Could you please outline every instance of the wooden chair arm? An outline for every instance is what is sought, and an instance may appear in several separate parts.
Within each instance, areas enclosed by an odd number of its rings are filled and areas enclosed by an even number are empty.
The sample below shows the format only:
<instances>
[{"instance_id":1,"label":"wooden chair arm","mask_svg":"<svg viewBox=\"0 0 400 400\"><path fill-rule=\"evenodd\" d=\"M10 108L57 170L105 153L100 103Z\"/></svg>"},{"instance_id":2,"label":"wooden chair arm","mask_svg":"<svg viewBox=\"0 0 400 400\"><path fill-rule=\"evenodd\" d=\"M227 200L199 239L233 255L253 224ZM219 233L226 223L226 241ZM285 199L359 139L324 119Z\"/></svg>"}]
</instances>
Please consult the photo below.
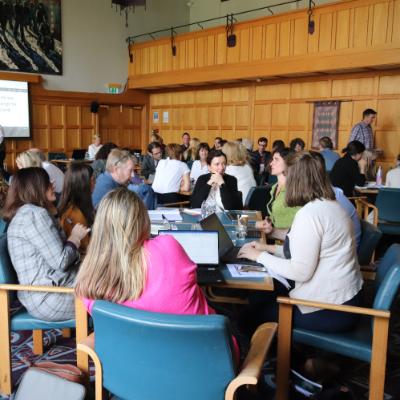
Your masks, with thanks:
<instances>
[{"instance_id":1,"label":"wooden chair arm","mask_svg":"<svg viewBox=\"0 0 400 400\"><path fill-rule=\"evenodd\" d=\"M358 307L346 305L338 305L334 304L317 302L287 297L278 297L277 300L278 303L290 305L298 305L336 311L346 312L375 317L385 318L390 319L390 312L388 311L362 307Z\"/></svg>"},{"instance_id":2,"label":"wooden chair arm","mask_svg":"<svg viewBox=\"0 0 400 400\"><path fill-rule=\"evenodd\" d=\"M251 340L251 346L248 354L244 362L241 370L237 377L232 380L228 386L225 393L225 400L229 400L234 399L234 394L239 387L245 385L256 385L267 353L271 345L273 339L276 333L278 324L276 323L264 323L258 327Z\"/></svg>"},{"instance_id":3,"label":"wooden chair arm","mask_svg":"<svg viewBox=\"0 0 400 400\"><path fill-rule=\"evenodd\" d=\"M77 350L83 352L89 356L90 356L94 364L95 368L95 400L102 400L103 396L102 377L102 367L101 362L97 354L94 349L94 332L84 339L77 344Z\"/></svg>"},{"instance_id":4,"label":"wooden chair arm","mask_svg":"<svg viewBox=\"0 0 400 400\"><path fill-rule=\"evenodd\" d=\"M0 284L0 290L13 291L27 291L42 292L57 293L61 293L74 294L74 289L72 288L67 287L45 286L32 286L28 285L10 284Z\"/></svg>"}]
</instances>

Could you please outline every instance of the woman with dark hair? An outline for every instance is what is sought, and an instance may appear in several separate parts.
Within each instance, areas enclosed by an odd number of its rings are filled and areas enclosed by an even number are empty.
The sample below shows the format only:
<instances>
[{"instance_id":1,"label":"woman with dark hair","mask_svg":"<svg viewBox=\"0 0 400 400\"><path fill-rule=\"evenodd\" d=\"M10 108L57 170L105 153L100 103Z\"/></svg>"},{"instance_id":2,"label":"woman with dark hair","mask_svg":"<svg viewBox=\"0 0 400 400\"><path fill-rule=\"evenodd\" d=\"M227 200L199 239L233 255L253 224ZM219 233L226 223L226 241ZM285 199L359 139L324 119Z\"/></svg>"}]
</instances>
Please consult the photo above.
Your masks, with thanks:
<instances>
[{"instance_id":1,"label":"woman with dark hair","mask_svg":"<svg viewBox=\"0 0 400 400\"><path fill-rule=\"evenodd\" d=\"M362 295L361 291L363 283L356 254L352 223L345 211L335 199L335 195L326 173L320 166L320 161L310 153L302 152L292 155L288 160L288 173L287 177L286 202L289 207L301 207L295 217L290 231L287 236L284 246L262 244L258 241L244 245L239 252L238 257L247 258L261 263L270 271L278 274L290 281L291 291L277 285L275 293L267 300L264 296L261 303L253 304L252 317L256 319L260 317L262 321L278 320L278 307L272 296L279 294L311 301L358 306L362 304ZM357 320L357 315L335 311L329 311L303 306L294 308L294 326L301 328L329 332L338 332L350 329Z\"/></svg>"},{"instance_id":2,"label":"woman with dark hair","mask_svg":"<svg viewBox=\"0 0 400 400\"><path fill-rule=\"evenodd\" d=\"M336 161L330 173L330 178L333 186L341 188L346 196L349 197L354 195L354 189L355 185L362 186L365 184L366 180L365 174L366 164L366 160L362 158L363 153L365 150L364 144L356 140L349 143L346 148L342 150L345 154L343 157Z\"/></svg>"},{"instance_id":3,"label":"woman with dark hair","mask_svg":"<svg viewBox=\"0 0 400 400\"><path fill-rule=\"evenodd\" d=\"M303 151L305 147L305 142L300 138L294 138L290 143L290 150L297 152Z\"/></svg>"},{"instance_id":4,"label":"woman with dark hair","mask_svg":"<svg viewBox=\"0 0 400 400\"><path fill-rule=\"evenodd\" d=\"M81 224L76 224L67 240L57 222L51 214L52 204L55 200L54 189L45 170L37 167L29 167L17 171L12 180L3 212L3 217L9 224L7 234L8 248L11 260L17 274L19 283L23 285L72 287L77 271L77 264L79 260L79 249L81 241L88 233L87 228ZM66 320L74 317L74 296L56 293L19 291L17 296L29 313L34 317L50 321Z\"/></svg>"},{"instance_id":5,"label":"woman with dark hair","mask_svg":"<svg viewBox=\"0 0 400 400\"><path fill-rule=\"evenodd\" d=\"M209 171L208 170L207 157L210 150L208 143L204 142L203 142L199 144L196 156L196 160L193 163L191 168L190 177L191 181L196 182L199 177L200 176L208 173Z\"/></svg>"},{"instance_id":6,"label":"woman with dark hair","mask_svg":"<svg viewBox=\"0 0 400 400\"><path fill-rule=\"evenodd\" d=\"M272 149L271 153L273 153L277 150L285 148L286 146L283 140L277 139L279 140L275 140L272 145Z\"/></svg>"},{"instance_id":7,"label":"woman with dark hair","mask_svg":"<svg viewBox=\"0 0 400 400\"><path fill-rule=\"evenodd\" d=\"M91 195L93 188L94 179L92 178L93 174L93 169L89 166L85 164L76 164L72 163L69 166L65 175L63 190L61 196L59 207L60 223L67 237L70 235L73 228L77 223L90 227L93 223L94 217L94 210L92 202ZM85 252L89 242L89 236L86 236L81 243L81 252Z\"/></svg>"},{"instance_id":8,"label":"woman with dark hair","mask_svg":"<svg viewBox=\"0 0 400 400\"><path fill-rule=\"evenodd\" d=\"M242 209L242 195L238 190L237 179L231 175L225 174L226 164L227 160L225 154L219 150L213 150L208 153L207 160L208 168L210 172L208 174L202 175L197 180L191 199L191 208L200 208L205 200L216 209L214 210L225 210Z\"/></svg>"},{"instance_id":9,"label":"woman with dark hair","mask_svg":"<svg viewBox=\"0 0 400 400\"><path fill-rule=\"evenodd\" d=\"M287 158L294 152L288 148L279 148L273 153L270 165L271 175L276 176L277 178L277 183L272 186L270 192L270 199L267 204L268 218L262 221L257 221L256 228L264 231L264 232L277 239L284 239L288 230L292 224L299 207L291 207L286 204L285 196L286 192Z\"/></svg>"},{"instance_id":10,"label":"woman with dark hair","mask_svg":"<svg viewBox=\"0 0 400 400\"><path fill-rule=\"evenodd\" d=\"M98 151L95 156L95 160L92 164L93 172L94 179L98 179L96 178L105 171L106 162L109 154L114 148L117 148L117 145L111 142L109 142L102 145L102 146Z\"/></svg>"}]
</instances>

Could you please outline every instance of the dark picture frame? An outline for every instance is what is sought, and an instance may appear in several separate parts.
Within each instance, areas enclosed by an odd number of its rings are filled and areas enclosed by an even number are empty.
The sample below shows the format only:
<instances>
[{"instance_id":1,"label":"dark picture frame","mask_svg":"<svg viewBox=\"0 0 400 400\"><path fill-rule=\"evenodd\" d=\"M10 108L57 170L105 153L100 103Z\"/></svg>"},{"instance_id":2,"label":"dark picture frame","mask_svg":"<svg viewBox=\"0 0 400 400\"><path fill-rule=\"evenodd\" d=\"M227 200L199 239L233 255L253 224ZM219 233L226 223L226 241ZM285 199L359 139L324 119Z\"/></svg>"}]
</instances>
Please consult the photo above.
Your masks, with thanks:
<instances>
[{"instance_id":1,"label":"dark picture frame","mask_svg":"<svg viewBox=\"0 0 400 400\"><path fill-rule=\"evenodd\" d=\"M0 0L0 46L3 55L0 60L0 70L5 71L62 75L62 45L61 22L61 0Z\"/></svg>"}]
</instances>

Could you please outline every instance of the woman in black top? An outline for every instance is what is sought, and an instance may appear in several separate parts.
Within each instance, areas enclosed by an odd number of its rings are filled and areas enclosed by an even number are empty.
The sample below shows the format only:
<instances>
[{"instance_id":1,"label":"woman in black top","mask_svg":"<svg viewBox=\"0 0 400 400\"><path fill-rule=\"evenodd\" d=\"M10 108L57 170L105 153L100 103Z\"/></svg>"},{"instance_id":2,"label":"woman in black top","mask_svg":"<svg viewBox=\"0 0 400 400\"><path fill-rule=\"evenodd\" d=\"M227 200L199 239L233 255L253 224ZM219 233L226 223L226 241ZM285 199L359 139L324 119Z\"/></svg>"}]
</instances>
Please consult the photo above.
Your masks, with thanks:
<instances>
[{"instance_id":1,"label":"woman in black top","mask_svg":"<svg viewBox=\"0 0 400 400\"><path fill-rule=\"evenodd\" d=\"M356 140L349 143L343 151L345 154L343 157L336 161L330 173L330 176L333 186L341 188L346 196L349 197L354 195L354 189L355 185L362 186L366 183L365 173L366 161L362 159L362 155L365 150L365 145Z\"/></svg>"},{"instance_id":2,"label":"woman in black top","mask_svg":"<svg viewBox=\"0 0 400 400\"><path fill-rule=\"evenodd\" d=\"M197 181L191 197L191 208L200 208L204 200L211 200L216 202L216 208L228 210L242 209L242 196L237 187L237 179L231 175L225 174L226 162L226 156L221 150L213 150L208 153L207 162L210 173L200 176Z\"/></svg>"}]
</instances>

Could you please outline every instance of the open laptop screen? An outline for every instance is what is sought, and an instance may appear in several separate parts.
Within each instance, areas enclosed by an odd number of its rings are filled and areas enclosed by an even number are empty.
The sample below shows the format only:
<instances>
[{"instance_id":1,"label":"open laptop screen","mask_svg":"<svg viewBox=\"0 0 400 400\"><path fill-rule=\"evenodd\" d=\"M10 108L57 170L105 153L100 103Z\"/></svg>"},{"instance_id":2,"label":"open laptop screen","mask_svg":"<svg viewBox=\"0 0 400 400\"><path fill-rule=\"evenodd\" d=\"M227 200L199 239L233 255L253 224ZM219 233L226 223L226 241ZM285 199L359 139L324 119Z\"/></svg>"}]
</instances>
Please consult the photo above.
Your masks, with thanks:
<instances>
[{"instance_id":1,"label":"open laptop screen","mask_svg":"<svg viewBox=\"0 0 400 400\"><path fill-rule=\"evenodd\" d=\"M214 231L187 231L167 230L163 230L158 232L162 236L166 234L171 235L180 243L191 260L197 264L218 265L219 261L218 242L218 232Z\"/></svg>"}]
</instances>

